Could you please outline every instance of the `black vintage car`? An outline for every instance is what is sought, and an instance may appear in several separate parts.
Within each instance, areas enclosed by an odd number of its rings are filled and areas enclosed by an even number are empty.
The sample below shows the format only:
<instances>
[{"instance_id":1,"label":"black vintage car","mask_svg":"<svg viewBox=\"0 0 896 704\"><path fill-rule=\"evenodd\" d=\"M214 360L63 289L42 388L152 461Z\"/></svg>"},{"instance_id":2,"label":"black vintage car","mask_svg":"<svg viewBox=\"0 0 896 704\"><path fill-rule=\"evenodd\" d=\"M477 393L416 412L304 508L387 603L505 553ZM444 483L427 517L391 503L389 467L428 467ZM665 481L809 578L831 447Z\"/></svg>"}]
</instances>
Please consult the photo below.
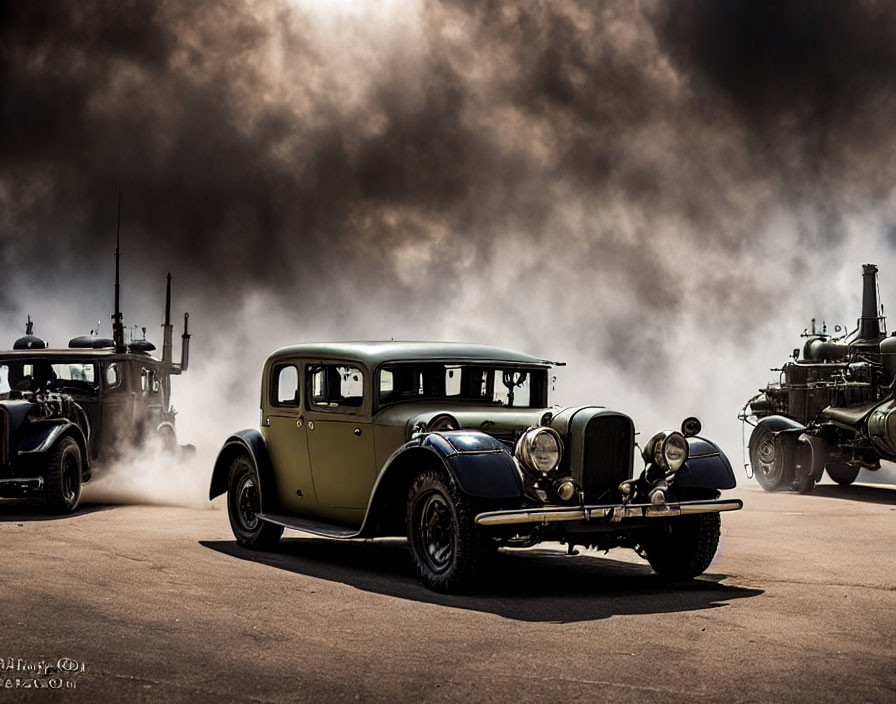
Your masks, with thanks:
<instances>
[{"instance_id":1,"label":"black vintage car","mask_svg":"<svg viewBox=\"0 0 896 704\"><path fill-rule=\"evenodd\" d=\"M810 492L825 471L838 484L851 484L861 469L878 470L881 460L896 461L896 336L887 337L884 317L878 305L877 267L871 263L863 266L863 293L862 312L855 329L848 333L839 325L829 332L824 323L819 330L815 320L803 334L805 341L779 371L779 380L762 388L758 394L749 400L739 416L754 426L749 443L750 462L758 483L768 491L792 489L804 493Z\"/></svg>"},{"instance_id":2,"label":"black vintage car","mask_svg":"<svg viewBox=\"0 0 896 704\"><path fill-rule=\"evenodd\" d=\"M465 590L475 583L488 552L501 546L530 547L546 539L602 549L635 548L662 575L686 579L705 571L716 552L722 512L741 508L739 499L721 499L721 491L736 486L731 466L719 447L700 435L700 422L690 417L678 429L654 433L643 446L644 471L635 472L635 427L628 415L599 406L549 407L550 361L489 346L456 343L338 342L296 345L276 351L265 364L261 387L261 430L238 431L225 442L212 472L210 499L226 492L231 526L239 545L259 549L275 546L285 527L333 538L359 538L406 535L421 579L428 588L444 591Z\"/></svg>"},{"instance_id":3,"label":"black vintage car","mask_svg":"<svg viewBox=\"0 0 896 704\"><path fill-rule=\"evenodd\" d=\"M42 495L51 511L61 513L73 512L79 504L82 484L90 479L95 462L112 460L120 450L137 445L155 434L167 448L176 449L175 412L170 405L170 376L186 371L189 359L189 334L185 315L181 364L172 362L170 311L170 273L167 288L162 358L153 358L154 345L143 338L126 342L116 294L116 312L113 316L113 337L82 336L71 339L68 348L51 349L35 334L29 317L25 335L17 340L12 350L0 351L0 498Z\"/></svg>"}]
</instances>

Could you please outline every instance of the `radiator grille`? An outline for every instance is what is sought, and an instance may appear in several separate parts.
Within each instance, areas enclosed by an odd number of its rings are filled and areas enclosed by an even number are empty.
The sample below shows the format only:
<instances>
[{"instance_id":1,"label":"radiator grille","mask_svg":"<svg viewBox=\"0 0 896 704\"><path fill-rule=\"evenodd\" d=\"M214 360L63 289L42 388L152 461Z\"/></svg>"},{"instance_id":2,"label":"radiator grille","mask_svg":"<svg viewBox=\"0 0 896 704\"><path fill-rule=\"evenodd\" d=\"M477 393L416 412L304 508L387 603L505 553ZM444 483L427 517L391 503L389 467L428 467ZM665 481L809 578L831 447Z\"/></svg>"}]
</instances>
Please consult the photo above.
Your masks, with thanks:
<instances>
[{"instance_id":1,"label":"radiator grille","mask_svg":"<svg viewBox=\"0 0 896 704\"><path fill-rule=\"evenodd\" d=\"M585 429L582 485L588 502L598 500L610 490L615 489L619 483L631 477L634 439L634 429L630 419L623 416L598 416L589 421Z\"/></svg>"}]
</instances>

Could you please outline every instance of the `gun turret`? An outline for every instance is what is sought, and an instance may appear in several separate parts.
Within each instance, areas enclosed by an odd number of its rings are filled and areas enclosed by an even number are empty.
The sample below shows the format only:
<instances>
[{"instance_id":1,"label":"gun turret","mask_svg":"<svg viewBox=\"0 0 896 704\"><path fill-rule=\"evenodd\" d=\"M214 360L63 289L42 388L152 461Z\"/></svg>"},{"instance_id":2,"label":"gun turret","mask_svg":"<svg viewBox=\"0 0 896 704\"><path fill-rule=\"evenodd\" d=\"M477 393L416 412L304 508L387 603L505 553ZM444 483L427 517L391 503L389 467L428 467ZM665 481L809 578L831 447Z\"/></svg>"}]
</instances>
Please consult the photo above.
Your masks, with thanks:
<instances>
[{"instance_id":1,"label":"gun turret","mask_svg":"<svg viewBox=\"0 0 896 704\"><path fill-rule=\"evenodd\" d=\"M18 338L13 345L13 349L43 349L47 347L47 343L42 339L33 334L33 322L28 314L25 332L25 336Z\"/></svg>"}]
</instances>

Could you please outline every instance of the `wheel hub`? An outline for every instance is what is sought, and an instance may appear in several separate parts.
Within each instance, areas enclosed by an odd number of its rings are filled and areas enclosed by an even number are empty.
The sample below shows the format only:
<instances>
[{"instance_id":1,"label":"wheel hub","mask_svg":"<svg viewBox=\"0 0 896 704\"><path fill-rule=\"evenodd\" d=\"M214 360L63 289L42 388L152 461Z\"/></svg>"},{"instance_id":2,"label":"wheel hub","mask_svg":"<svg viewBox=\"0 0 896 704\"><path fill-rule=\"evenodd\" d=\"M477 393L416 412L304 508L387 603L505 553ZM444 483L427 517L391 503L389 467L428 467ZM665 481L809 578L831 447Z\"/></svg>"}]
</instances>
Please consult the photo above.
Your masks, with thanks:
<instances>
[{"instance_id":1,"label":"wheel hub","mask_svg":"<svg viewBox=\"0 0 896 704\"><path fill-rule=\"evenodd\" d=\"M77 496L78 482L78 473L79 469L77 459L71 454L67 454L63 462L62 491L64 500L68 503L73 502Z\"/></svg>"},{"instance_id":2,"label":"wheel hub","mask_svg":"<svg viewBox=\"0 0 896 704\"><path fill-rule=\"evenodd\" d=\"M773 436L767 435L761 439L758 449L758 457L760 465L760 469L766 474L770 472L775 460L775 442Z\"/></svg>"},{"instance_id":3,"label":"wheel hub","mask_svg":"<svg viewBox=\"0 0 896 704\"><path fill-rule=\"evenodd\" d=\"M244 529L248 531L252 531L257 527L259 520L257 515L258 511L258 493L254 478L246 475L240 483L237 495L237 515Z\"/></svg>"},{"instance_id":4,"label":"wheel hub","mask_svg":"<svg viewBox=\"0 0 896 704\"><path fill-rule=\"evenodd\" d=\"M441 494L433 493L426 498L419 513L419 523L420 547L424 557L434 571L438 572L443 571L449 567L453 558L455 546L455 533L452 512L445 499Z\"/></svg>"}]
</instances>

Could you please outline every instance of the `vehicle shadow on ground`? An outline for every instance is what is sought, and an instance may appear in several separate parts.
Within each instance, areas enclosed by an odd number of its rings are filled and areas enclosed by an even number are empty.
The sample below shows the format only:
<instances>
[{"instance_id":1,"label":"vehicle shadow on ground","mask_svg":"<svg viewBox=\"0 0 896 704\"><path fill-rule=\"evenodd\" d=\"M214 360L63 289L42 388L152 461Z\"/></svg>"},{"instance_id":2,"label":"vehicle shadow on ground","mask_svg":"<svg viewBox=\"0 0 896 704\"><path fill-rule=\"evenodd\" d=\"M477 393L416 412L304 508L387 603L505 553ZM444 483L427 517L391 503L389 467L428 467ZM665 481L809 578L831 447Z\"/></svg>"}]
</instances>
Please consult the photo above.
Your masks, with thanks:
<instances>
[{"instance_id":1,"label":"vehicle shadow on ground","mask_svg":"<svg viewBox=\"0 0 896 704\"><path fill-rule=\"evenodd\" d=\"M550 550L502 551L496 555L478 592L472 595L443 595L432 592L419 584L405 541L396 539L346 542L312 538L283 539L275 552L257 552L244 549L232 541L199 541L203 546L230 556L317 578L346 584L367 591L400 598L489 613L516 620L535 622L574 622L604 619L615 615L664 613L701 610L722 607L730 600L758 596L764 591L721 584L726 575L707 574L690 582L668 582L656 576L647 564L634 564L598 557L593 553L571 556Z\"/></svg>"},{"instance_id":2,"label":"vehicle shadow on ground","mask_svg":"<svg viewBox=\"0 0 896 704\"><path fill-rule=\"evenodd\" d=\"M832 484L821 484L816 486L808 496L812 496L852 500L862 502L875 503L887 505L896 505L896 486L892 487L870 486L853 484L847 486Z\"/></svg>"},{"instance_id":3,"label":"vehicle shadow on ground","mask_svg":"<svg viewBox=\"0 0 896 704\"><path fill-rule=\"evenodd\" d=\"M0 504L0 522L28 522L66 520L91 513L113 509L116 506L97 504L83 504L72 514L53 514L48 512L46 504L42 499L1 499Z\"/></svg>"}]
</instances>

